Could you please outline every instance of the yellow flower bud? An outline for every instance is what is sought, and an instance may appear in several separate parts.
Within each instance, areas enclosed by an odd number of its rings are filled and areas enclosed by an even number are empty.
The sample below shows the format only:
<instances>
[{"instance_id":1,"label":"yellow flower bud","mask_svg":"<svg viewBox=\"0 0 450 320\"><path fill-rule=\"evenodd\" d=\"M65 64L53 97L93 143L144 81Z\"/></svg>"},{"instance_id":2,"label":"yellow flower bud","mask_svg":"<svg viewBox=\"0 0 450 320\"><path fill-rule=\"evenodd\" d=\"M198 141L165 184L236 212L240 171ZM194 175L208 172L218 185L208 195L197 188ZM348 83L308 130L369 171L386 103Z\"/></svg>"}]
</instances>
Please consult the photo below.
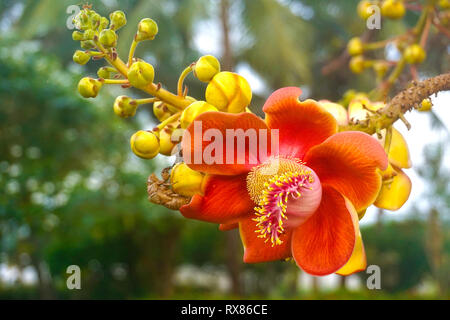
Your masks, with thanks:
<instances>
[{"instance_id":1,"label":"yellow flower bud","mask_svg":"<svg viewBox=\"0 0 450 320\"><path fill-rule=\"evenodd\" d=\"M78 84L78 90L81 95L86 98L95 98L98 94L103 84L101 81L92 78L86 77L80 80Z\"/></svg>"},{"instance_id":2,"label":"yellow flower bud","mask_svg":"<svg viewBox=\"0 0 450 320\"><path fill-rule=\"evenodd\" d=\"M72 34L72 39L75 41L80 41L84 40L84 34L78 31L74 31Z\"/></svg>"},{"instance_id":3,"label":"yellow flower bud","mask_svg":"<svg viewBox=\"0 0 450 320\"><path fill-rule=\"evenodd\" d=\"M159 133L160 143L160 154L168 156L171 156L175 146L178 144L179 140L180 137L181 139L181 135L177 128L179 126L180 122L178 121L176 122L168 125Z\"/></svg>"},{"instance_id":4,"label":"yellow flower bud","mask_svg":"<svg viewBox=\"0 0 450 320\"><path fill-rule=\"evenodd\" d=\"M93 40L95 36L95 31L91 29L84 31L84 39L82 40Z\"/></svg>"},{"instance_id":5,"label":"yellow flower bud","mask_svg":"<svg viewBox=\"0 0 450 320\"><path fill-rule=\"evenodd\" d=\"M172 190L176 193L183 196L190 197L196 194L202 194L202 184L205 176L201 173L191 169L184 163L179 163L171 170L170 181L172 186Z\"/></svg>"},{"instance_id":6,"label":"yellow flower bud","mask_svg":"<svg viewBox=\"0 0 450 320\"><path fill-rule=\"evenodd\" d=\"M118 10L110 14L111 25L111 29L113 30L117 30L126 25L127 21L125 13L122 11Z\"/></svg>"},{"instance_id":7,"label":"yellow flower bud","mask_svg":"<svg viewBox=\"0 0 450 320\"><path fill-rule=\"evenodd\" d=\"M159 153L160 149L159 138L153 132L149 131L144 131L142 130L137 132L131 137L130 142L131 148L134 153L141 158L146 159L151 159L155 157Z\"/></svg>"},{"instance_id":8,"label":"yellow flower bud","mask_svg":"<svg viewBox=\"0 0 450 320\"><path fill-rule=\"evenodd\" d=\"M180 118L181 128L185 129L201 114L207 112L213 112L213 111L217 112L218 110L217 108L210 104L206 102L202 101L198 101L191 104L185 109L183 111Z\"/></svg>"},{"instance_id":9,"label":"yellow flower bud","mask_svg":"<svg viewBox=\"0 0 450 320\"><path fill-rule=\"evenodd\" d=\"M385 0L382 5L381 10L382 15L388 18L393 19L398 19L402 18L405 14L406 10L402 0Z\"/></svg>"},{"instance_id":10,"label":"yellow flower bud","mask_svg":"<svg viewBox=\"0 0 450 320\"><path fill-rule=\"evenodd\" d=\"M117 45L117 41L118 37L114 30L110 29L105 29L101 31L99 37L99 42L104 46L108 48L114 47Z\"/></svg>"},{"instance_id":11,"label":"yellow flower bud","mask_svg":"<svg viewBox=\"0 0 450 320\"><path fill-rule=\"evenodd\" d=\"M153 111L155 116L158 120L162 122L163 121L170 117L174 112L172 112L170 107L175 108L162 101L158 101L153 104Z\"/></svg>"},{"instance_id":12,"label":"yellow flower bud","mask_svg":"<svg viewBox=\"0 0 450 320\"><path fill-rule=\"evenodd\" d=\"M444 9L450 9L450 1L448 0L439 0L439 3L438 3L441 8Z\"/></svg>"},{"instance_id":13,"label":"yellow flower bud","mask_svg":"<svg viewBox=\"0 0 450 320\"><path fill-rule=\"evenodd\" d=\"M365 68L365 62L363 56L359 55L359 56L352 57L349 64L350 69L353 73L358 74L363 72Z\"/></svg>"},{"instance_id":14,"label":"yellow flower bud","mask_svg":"<svg viewBox=\"0 0 450 320\"><path fill-rule=\"evenodd\" d=\"M233 113L239 113L244 112L246 107L250 104L252 97L252 92L250 86L245 78L235 73L229 72L220 72L214 76L208 85L206 91L206 101L217 108L221 111Z\"/></svg>"},{"instance_id":15,"label":"yellow flower bud","mask_svg":"<svg viewBox=\"0 0 450 320\"><path fill-rule=\"evenodd\" d=\"M424 49L418 44L414 44L407 47L404 52L404 56L407 63L412 64L419 64L423 62L426 58L426 53Z\"/></svg>"},{"instance_id":16,"label":"yellow flower bud","mask_svg":"<svg viewBox=\"0 0 450 320\"><path fill-rule=\"evenodd\" d=\"M91 40L87 40L85 41L81 41L80 44L81 48L86 49L84 50L88 50L96 48L96 47L95 43Z\"/></svg>"},{"instance_id":17,"label":"yellow flower bud","mask_svg":"<svg viewBox=\"0 0 450 320\"><path fill-rule=\"evenodd\" d=\"M73 61L81 65L85 65L90 60L91 56L85 52L83 51L78 50L74 53L73 57Z\"/></svg>"},{"instance_id":18,"label":"yellow flower bud","mask_svg":"<svg viewBox=\"0 0 450 320\"><path fill-rule=\"evenodd\" d=\"M107 18L103 17L100 20L99 31L103 30L107 28L108 28L109 22Z\"/></svg>"},{"instance_id":19,"label":"yellow flower bud","mask_svg":"<svg viewBox=\"0 0 450 320\"><path fill-rule=\"evenodd\" d=\"M373 67L375 71L379 77L383 77L385 75L389 68L389 66L386 62L382 61L378 61L374 63Z\"/></svg>"},{"instance_id":20,"label":"yellow flower bud","mask_svg":"<svg viewBox=\"0 0 450 320\"><path fill-rule=\"evenodd\" d=\"M98 77L103 79L107 79L111 78L111 70L113 70L109 67L101 67L97 72Z\"/></svg>"},{"instance_id":21,"label":"yellow flower bud","mask_svg":"<svg viewBox=\"0 0 450 320\"><path fill-rule=\"evenodd\" d=\"M133 63L128 72L128 79L131 85L137 88L142 88L152 83L154 79L154 69L152 65L148 63L141 61Z\"/></svg>"},{"instance_id":22,"label":"yellow flower bud","mask_svg":"<svg viewBox=\"0 0 450 320\"><path fill-rule=\"evenodd\" d=\"M214 56L210 55L205 55L200 58L195 64L193 68L194 75L201 81L203 82L207 82L211 81L216 74L220 72L221 66L220 68L220 63Z\"/></svg>"},{"instance_id":23,"label":"yellow flower bud","mask_svg":"<svg viewBox=\"0 0 450 320\"><path fill-rule=\"evenodd\" d=\"M157 23L153 20L149 18L148 18L141 20L138 26L138 31L136 37L136 41L153 40L158 33L158 27Z\"/></svg>"},{"instance_id":24,"label":"yellow flower bud","mask_svg":"<svg viewBox=\"0 0 450 320\"><path fill-rule=\"evenodd\" d=\"M125 96L120 96L116 98L113 108L115 113L115 114L123 118L133 117L136 113L136 112L138 105L137 101L129 97Z\"/></svg>"},{"instance_id":25,"label":"yellow flower bud","mask_svg":"<svg viewBox=\"0 0 450 320\"><path fill-rule=\"evenodd\" d=\"M363 48L363 44L360 38L358 37L353 37L349 42L347 47L348 53L352 56L357 56L362 54L364 50Z\"/></svg>"},{"instance_id":26,"label":"yellow flower bud","mask_svg":"<svg viewBox=\"0 0 450 320\"><path fill-rule=\"evenodd\" d=\"M419 106L418 111L422 112L426 112L431 110L432 108L432 103L430 99L428 98L429 99L424 99L421 103L420 108Z\"/></svg>"},{"instance_id":27,"label":"yellow flower bud","mask_svg":"<svg viewBox=\"0 0 450 320\"><path fill-rule=\"evenodd\" d=\"M357 8L357 12L360 17L364 20L367 20L372 14L371 10L368 8L374 4L370 1L360 1Z\"/></svg>"}]
</instances>

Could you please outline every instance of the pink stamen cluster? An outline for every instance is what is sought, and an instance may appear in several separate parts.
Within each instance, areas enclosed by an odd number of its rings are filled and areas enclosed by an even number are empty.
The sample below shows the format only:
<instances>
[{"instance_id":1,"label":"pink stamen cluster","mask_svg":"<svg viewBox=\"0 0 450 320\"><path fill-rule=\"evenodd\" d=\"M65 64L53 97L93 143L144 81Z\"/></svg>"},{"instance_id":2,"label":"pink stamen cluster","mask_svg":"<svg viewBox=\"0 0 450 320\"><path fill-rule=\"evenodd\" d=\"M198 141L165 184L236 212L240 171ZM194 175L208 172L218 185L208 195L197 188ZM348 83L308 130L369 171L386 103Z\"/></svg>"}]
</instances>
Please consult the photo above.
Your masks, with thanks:
<instances>
[{"instance_id":1,"label":"pink stamen cluster","mask_svg":"<svg viewBox=\"0 0 450 320\"><path fill-rule=\"evenodd\" d=\"M301 190L307 188L312 189L311 185L314 181L314 177L309 170L303 170L299 172L288 172L272 177L269 181L265 183L265 187L263 194L258 203L258 207L255 208L257 218L253 219L257 224L258 230L255 232L260 233L259 238L264 238L266 243L269 239L272 243L272 247L276 245L280 245L284 242L279 238L284 232L283 222L288 219L286 214L287 208L287 203L290 196L293 200L302 197Z\"/></svg>"}]
</instances>

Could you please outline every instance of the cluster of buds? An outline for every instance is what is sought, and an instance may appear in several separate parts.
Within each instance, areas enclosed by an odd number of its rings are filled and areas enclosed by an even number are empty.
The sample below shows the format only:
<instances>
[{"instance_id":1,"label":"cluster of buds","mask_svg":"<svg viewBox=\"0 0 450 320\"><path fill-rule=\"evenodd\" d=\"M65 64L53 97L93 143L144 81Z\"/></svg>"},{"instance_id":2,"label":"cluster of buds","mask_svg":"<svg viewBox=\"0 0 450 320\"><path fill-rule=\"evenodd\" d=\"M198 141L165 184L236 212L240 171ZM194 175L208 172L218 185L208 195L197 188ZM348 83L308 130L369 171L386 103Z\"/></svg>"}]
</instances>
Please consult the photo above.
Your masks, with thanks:
<instances>
[{"instance_id":1,"label":"cluster of buds","mask_svg":"<svg viewBox=\"0 0 450 320\"><path fill-rule=\"evenodd\" d=\"M438 1L430 0L425 0L423 4L414 4L413 9L420 9L421 15L415 27L407 31L403 34L390 39L368 43L364 42L361 38L355 37L350 40L347 45L347 51L351 57L349 64L350 69L354 74L359 74L368 69L373 69L377 77L382 93L380 97L386 96L395 81L400 75L406 66L410 67L412 79L417 80L417 66L426 60L427 54L425 49L431 26L435 26L437 30L448 34L448 19L444 19L449 14L450 0L442 0ZM409 5L403 0L386 0L370 1L364 0L359 3L357 9L358 15L365 20L369 19L375 13L374 6L380 9L381 15L388 19L399 19L403 18ZM384 59L376 59L370 53L376 50L384 50L388 44L394 44L401 54L401 58L397 61L388 61Z\"/></svg>"},{"instance_id":2,"label":"cluster of buds","mask_svg":"<svg viewBox=\"0 0 450 320\"><path fill-rule=\"evenodd\" d=\"M248 108L252 98L251 88L246 80L238 74L221 70L220 62L213 56L205 55L185 68L179 77L176 94L164 89L161 83L154 83L156 77L154 67L149 63L135 57L136 48L140 42L154 39L158 33L158 24L148 17L140 21L129 51L128 60L124 62L119 56L116 49L119 38L117 31L127 23L126 15L121 11L116 11L110 14L109 19L101 16L90 8L86 7L74 18L74 24L78 30L73 33L73 39L80 42L82 50L77 50L73 57L74 62L84 66L91 59L96 60L105 59L109 65L100 68L97 73L98 78L86 77L80 80L77 91L85 98L95 98L104 85L121 85L124 89L134 87L148 94L149 98L137 99L124 95L117 97L113 105L114 113L120 117L126 118L135 116L141 105L153 104L153 113L160 123L151 130L139 130L130 139L131 150L141 159L152 159L159 154L170 156L178 152L177 146L181 141L185 129L202 113L219 111L233 113L250 112ZM203 174L189 169L183 162L173 168L170 177L173 190L182 196L192 196L192 192L201 192ZM187 95L188 90L184 85L184 80L191 72L198 81L207 83L204 99L197 99Z\"/></svg>"}]
</instances>

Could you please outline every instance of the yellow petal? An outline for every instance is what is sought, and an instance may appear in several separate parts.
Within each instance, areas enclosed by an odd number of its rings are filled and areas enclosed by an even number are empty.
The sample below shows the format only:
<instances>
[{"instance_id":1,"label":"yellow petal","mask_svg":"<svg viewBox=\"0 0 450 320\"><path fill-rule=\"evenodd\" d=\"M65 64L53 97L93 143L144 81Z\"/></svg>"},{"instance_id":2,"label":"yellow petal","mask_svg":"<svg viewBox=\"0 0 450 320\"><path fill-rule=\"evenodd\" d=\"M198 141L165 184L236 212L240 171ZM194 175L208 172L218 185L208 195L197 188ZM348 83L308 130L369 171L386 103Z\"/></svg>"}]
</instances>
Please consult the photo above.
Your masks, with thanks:
<instances>
[{"instance_id":1,"label":"yellow petal","mask_svg":"<svg viewBox=\"0 0 450 320\"><path fill-rule=\"evenodd\" d=\"M331 113L336 120L338 124L338 125L343 126L348 124L348 118L347 111L342 105L326 100L323 100L319 101L319 104L330 113Z\"/></svg>"},{"instance_id":2,"label":"yellow petal","mask_svg":"<svg viewBox=\"0 0 450 320\"><path fill-rule=\"evenodd\" d=\"M358 272L365 270L367 266L366 256L364 246L362 239L361 233L359 231L356 241L354 249L352 254L348 262L340 269L336 273L343 276L347 276L352 274Z\"/></svg>"},{"instance_id":3,"label":"yellow petal","mask_svg":"<svg viewBox=\"0 0 450 320\"><path fill-rule=\"evenodd\" d=\"M388 157L390 162L395 166L401 168L411 168L411 164L408 146L404 138L399 131L393 128L391 144Z\"/></svg>"},{"instance_id":4,"label":"yellow petal","mask_svg":"<svg viewBox=\"0 0 450 320\"><path fill-rule=\"evenodd\" d=\"M377 199L374 204L378 207L384 209L394 211L400 209L408 199L411 191L411 182L409 178L401 169L395 168L397 175L392 178L392 183L388 184L383 184L382 188Z\"/></svg>"}]
</instances>

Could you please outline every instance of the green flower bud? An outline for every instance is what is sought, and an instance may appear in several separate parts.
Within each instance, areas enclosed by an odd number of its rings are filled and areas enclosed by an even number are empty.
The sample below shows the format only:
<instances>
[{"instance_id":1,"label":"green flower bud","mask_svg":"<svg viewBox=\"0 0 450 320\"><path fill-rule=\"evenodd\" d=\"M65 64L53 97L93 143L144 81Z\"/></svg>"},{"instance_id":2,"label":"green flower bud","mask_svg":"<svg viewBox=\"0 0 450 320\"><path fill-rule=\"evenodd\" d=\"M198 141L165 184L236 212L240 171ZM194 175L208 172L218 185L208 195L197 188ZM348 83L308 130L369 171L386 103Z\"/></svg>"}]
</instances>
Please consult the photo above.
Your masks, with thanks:
<instances>
[{"instance_id":1,"label":"green flower bud","mask_svg":"<svg viewBox=\"0 0 450 320\"><path fill-rule=\"evenodd\" d=\"M84 50L88 50L96 48L96 47L95 43L91 40L87 40L85 41L81 41L80 44L81 48L86 49Z\"/></svg>"},{"instance_id":2,"label":"green flower bud","mask_svg":"<svg viewBox=\"0 0 450 320\"><path fill-rule=\"evenodd\" d=\"M148 18L141 20L138 26L138 31L136 37L136 41L153 40L157 34L158 32L158 27L155 21L149 18Z\"/></svg>"},{"instance_id":3,"label":"green flower bud","mask_svg":"<svg viewBox=\"0 0 450 320\"><path fill-rule=\"evenodd\" d=\"M98 94L103 84L101 81L92 78L86 77L80 80L78 84L78 91L83 97L88 98L95 98Z\"/></svg>"},{"instance_id":4,"label":"green flower bud","mask_svg":"<svg viewBox=\"0 0 450 320\"><path fill-rule=\"evenodd\" d=\"M104 46L109 48L114 47L116 46L118 37L114 30L110 29L105 29L100 32L99 38L99 42Z\"/></svg>"},{"instance_id":5,"label":"green flower bud","mask_svg":"<svg viewBox=\"0 0 450 320\"><path fill-rule=\"evenodd\" d=\"M77 29L80 30L87 30L91 28L90 20L88 15L87 15L86 11L82 10L74 19L73 22L74 22Z\"/></svg>"},{"instance_id":6,"label":"green flower bud","mask_svg":"<svg viewBox=\"0 0 450 320\"><path fill-rule=\"evenodd\" d=\"M122 11L118 10L110 14L111 25L111 29L116 30L117 30L126 25L127 21L125 13Z\"/></svg>"},{"instance_id":7,"label":"green flower bud","mask_svg":"<svg viewBox=\"0 0 450 320\"><path fill-rule=\"evenodd\" d=\"M78 50L74 53L73 57L73 61L81 65L85 65L90 60L91 56L85 52L80 50Z\"/></svg>"},{"instance_id":8,"label":"green flower bud","mask_svg":"<svg viewBox=\"0 0 450 320\"><path fill-rule=\"evenodd\" d=\"M123 118L133 117L136 113L136 112L138 105L137 101L129 97L125 96L120 96L116 98L113 108L115 113L115 114Z\"/></svg>"},{"instance_id":9,"label":"green flower bud","mask_svg":"<svg viewBox=\"0 0 450 320\"><path fill-rule=\"evenodd\" d=\"M75 41L80 41L84 40L84 34L79 31L74 31L72 34L72 39Z\"/></svg>"},{"instance_id":10,"label":"green flower bud","mask_svg":"<svg viewBox=\"0 0 450 320\"><path fill-rule=\"evenodd\" d=\"M220 72L221 67L220 66L220 62L214 56L210 55L205 55L207 56L202 56L196 63L193 68L194 75L201 81L204 82L208 82L212 80L212 79L216 74Z\"/></svg>"},{"instance_id":11,"label":"green flower bud","mask_svg":"<svg viewBox=\"0 0 450 320\"><path fill-rule=\"evenodd\" d=\"M160 149L160 145L158 137L152 132L140 130L131 137L130 142L131 148L134 153L138 156L144 159L151 159L155 157L159 153Z\"/></svg>"},{"instance_id":12,"label":"green flower bud","mask_svg":"<svg viewBox=\"0 0 450 320\"><path fill-rule=\"evenodd\" d=\"M154 79L154 69L152 65L148 63L141 61L133 63L129 69L127 77L131 85L137 88L142 88L152 83Z\"/></svg>"},{"instance_id":13,"label":"green flower bud","mask_svg":"<svg viewBox=\"0 0 450 320\"><path fill-rule=\"evenodd\" d=\"M101 19L102 17L97 13L93 12L93 13L90 18L92 27L96 28L100 25Z\"/></svg>"}]
</instances>

